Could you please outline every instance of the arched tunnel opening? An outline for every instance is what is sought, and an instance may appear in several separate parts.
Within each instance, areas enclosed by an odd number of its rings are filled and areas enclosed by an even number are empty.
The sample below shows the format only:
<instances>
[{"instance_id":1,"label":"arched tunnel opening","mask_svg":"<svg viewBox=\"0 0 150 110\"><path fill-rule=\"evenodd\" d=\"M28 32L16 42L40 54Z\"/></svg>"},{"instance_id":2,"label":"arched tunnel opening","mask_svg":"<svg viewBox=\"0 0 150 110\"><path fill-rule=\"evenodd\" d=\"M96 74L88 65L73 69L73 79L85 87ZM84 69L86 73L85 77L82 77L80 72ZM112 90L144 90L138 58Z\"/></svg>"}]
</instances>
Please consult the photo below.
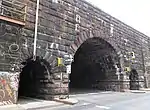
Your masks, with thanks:
<instances>
[{"instance_id":1,"label":"arched tunnel opening","mask_svg":"<svg viewBox=\"0 0 150 110\"><path fill-rule=\"evenodd\" d=\"M19 88L18 93L18 98L23 97L29 97L36 98L36 97L38 94L39 89L41 88L40 84L40 80L45 78L45 74L46 75L50 74L48 73L49 69L48 71L47 67L49 68L51 67L48 67L49 64L44 59L37 57L35 61L33 60L32 59L32 58L27 59L26 61L22 63L25 66L22 68L22 72L20 74Z\"/></svg>"},{"instance_id":2,"label":"arched tunnel opening","mask_svg":"<svg viewBox=\"0 0 150 110\"><path fill-rule=\"evenodd\" d=\"M94 89L99 90L115 90L116 88L114 85L117 79L116 70L116 64L118 68L120 67L119 60L119 59L115 50L109 43L104 40L100 38L91 38L87 40L79 47L74 56L74 62L72 62L72 68L70 76L70 81L69 88L70 86L70 91L85 89L92 90Z\"/></svg>"},{"instance_id":3,"label":"arched tunnel opening","mask_svg":"<svg viewBox=\"0 0 150 110\"><path fill-rule=\"evenodd\" d=\"M136 69L132 69L130 72L129 78L130 80L130 90L139 90L139 77L138 73Z\"/></svg>"}]
</instances>

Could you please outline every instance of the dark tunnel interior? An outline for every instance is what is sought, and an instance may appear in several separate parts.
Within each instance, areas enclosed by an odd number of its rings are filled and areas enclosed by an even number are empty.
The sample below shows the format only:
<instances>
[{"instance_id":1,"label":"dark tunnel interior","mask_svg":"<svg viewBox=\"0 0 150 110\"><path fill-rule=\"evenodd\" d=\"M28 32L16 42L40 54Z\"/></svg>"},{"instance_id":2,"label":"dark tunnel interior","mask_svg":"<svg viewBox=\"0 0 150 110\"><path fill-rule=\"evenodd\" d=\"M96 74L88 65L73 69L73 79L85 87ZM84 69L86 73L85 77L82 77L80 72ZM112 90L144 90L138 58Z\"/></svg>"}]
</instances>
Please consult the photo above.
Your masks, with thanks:
<instances>
[{"instance_id":1,"label":"dark tunnel interior","mask_svg":"<svg viewBox=\"0 0 150 110\"><path fill-rule=\"evenodd\" d=\"M34 97L36 96L38 91L36 91L40 88L39 85L39 78L44 78L44 73L48 72L47 71L44 65L42 65L40 60L39 59L38 57L36 61L31 60L33 59L28 59L27 62L22 63L25 65L22 69L22 71L20 75L19 87L18 96L19 97L25 96L26 97Z\"/></svg>"},{"instance_id":2,"label":"dark tunnel interior","mask_svg":"<svg viewBox=\"0 0 150 110\"><path fill-rule=\"evenodd\" d=\"M139 90L139 76L137 71L135 70L137 69L132 69L129 76L130 82L130 90Z\"/></svg>"},{"instance_id":3,"label":"dark tunnel interior","mask_svg":"<svg viewBox=\"0 0 150 110\"><path fill-rule=\"evenodd\" d=\"M112 78L114 78L116 71L116 69L114 65L115 64L114 60L118 60L114 57L116 54L116 53L113 47L108 43L102 39L98 38L93 38L86 40L78 49L74 57L74 61L72 64L72 70L70 76L70 85L69 83L70 89L94 89L95 85L99 83L99 87L95 89L105 90L105 85L108 85L108 83L106 84L102 83L107 80L112 80Z\"/></svg>"}]
</instances>

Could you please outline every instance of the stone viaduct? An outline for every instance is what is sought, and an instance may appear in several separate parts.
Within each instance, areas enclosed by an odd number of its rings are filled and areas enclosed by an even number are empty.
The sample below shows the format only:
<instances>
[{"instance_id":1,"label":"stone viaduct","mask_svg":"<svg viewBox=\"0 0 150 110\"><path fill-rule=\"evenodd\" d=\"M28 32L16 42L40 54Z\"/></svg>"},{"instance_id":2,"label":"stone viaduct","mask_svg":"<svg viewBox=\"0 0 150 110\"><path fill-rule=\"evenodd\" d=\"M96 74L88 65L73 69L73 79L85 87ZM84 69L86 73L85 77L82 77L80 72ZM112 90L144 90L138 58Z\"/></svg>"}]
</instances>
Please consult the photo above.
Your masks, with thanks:
<instances>
[{"instance_id":1,"label":"stone viaduct","mask_svg":"<svg viewBox=\"0 0 150 110\"><path fill-rule=\"evenodd\" d=\"M56 97L67 97L70 88L84 88L105 90L124 91L130 89L137 89L147 87L149 87L150 80L149 71L150 62L149 37L127 25L110 15L97 8L83 0L40 0L38 27L36 62L32 60L33 56L33 51L36 8L36 0L28 0L27 3L25 26L4 20L0 20L0 85L0 105L15 103L17 103L18 97L22 95L33 97L48 99L52 99ZM71 73L69 76L66 72L66 66L57 66L57 58L64 58L65 53L74 57L71 67Z\"/></svg>"}]
</instances>

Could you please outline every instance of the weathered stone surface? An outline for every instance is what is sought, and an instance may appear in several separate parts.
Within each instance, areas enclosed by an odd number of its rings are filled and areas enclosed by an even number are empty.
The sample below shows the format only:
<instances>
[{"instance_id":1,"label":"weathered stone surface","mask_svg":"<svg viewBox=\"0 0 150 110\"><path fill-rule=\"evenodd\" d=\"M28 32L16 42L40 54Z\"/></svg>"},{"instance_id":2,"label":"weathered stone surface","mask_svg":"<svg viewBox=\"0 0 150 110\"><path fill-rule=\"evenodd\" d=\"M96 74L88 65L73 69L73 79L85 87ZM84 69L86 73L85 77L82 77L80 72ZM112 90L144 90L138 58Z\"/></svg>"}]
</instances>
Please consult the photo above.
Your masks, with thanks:
<instances>
[{"instance_id":1,"label":"weathered stone surface","mask_svg":"<svg viewBox=\"0 0 150 110\"><path fill-rule=\"evenodd\" d=\"M145 35L139 32L104 12L94 7L90 4L82 0L80 1L73 1L63 0L63 2L55 3L50 2L52 1L44 1L40 3L39 19L39 23L38 30L39 31L38 38L38 47L42 48L38 49L37 56L45 56L46 51L49 51L50 53L46 55L48 57L44 57L49 61L47 62L52 62L54 63L49 63L55 66L56 66L54 62L53 61L57 56L62 56L63 58L63 53L67 52L73 54L75 54L76 51L81 44L87 39L93 37L99 37L107 40L117 51L117 52L121 52L123 56L127 56L123 58L124 62L125 63L121 65L128 66L130 61L126 60L126 57L128 57L128 52L134 51L136 56L135 61L136 63L132 62L133 67L139 71L139 70L143 70L143 68L148 68L147 66L143 67L143 63L141 59L144 59L144 62L148 62L149 56L149 52L148 48L149 46L144 42L149 41L149 38ZM31 2L30 0L29 7L29 12L28 10L30 20L27 20L27 25L27 29L31 29L35 26L32 26L33 19L35 15L35 10L36 2ZM57 68L53 69L52 68L52 73L58 73L64 71L65 73L64 69ZM76 31L76 24L79 24L80 28L78 34ZM144 75L144 71L140 71L140 73L138 74ZM146 39L144 40L142 45L141 40L142 39ZM40 50L45 48L49 50ZM28 26L29 22L31 26ZM124 67L122 67L122 70L124 70ZM91 34L90 32L91 29ZM30 35L25 35L28 36Z\"/></svg>"},{"instance_id":2,"label":"weathered stone surface","mask_svg":"<svg viewBox=\"0 0 150 110\"><path fill-rule=\"evenodd\" d=\"M49 83L54 83L61 82L59 78L55 77L61 73L67 72L66 71L65 67L56 67L56 57L63 57L65 53L68 53L74 55L77 50L81 45L85 41L90 38L97 37L101 38L105 40L112 45L118 54L120 58L121 62L121 69L124 74L124 76L128 77L127 73L124 71L125 67L130 65L135 69L136 69L140 76L145 77L145 73L148 74L148 81L150 84L150 63L149 65L150 59L150 41L149 37L143 34L129 26L125 24L108 14L95 7L83 0L61 0L61 2L55 3L50 0L40 0L39 21L38 26L37 49L37 54L41 59L45 59L49 64L48 69L51 69L51 78L53 78L49 80L48 75L43 72L44 76L38 76L37 79L41 81L44 91L45 92L41 91L43 95L37 94L46 99L51 99L59 94L66 94L66 85L65 89L59 88L57 84L53 86ZM8 23L0 20L0 71L8 71L17 72L21 70L22 66L21 62L26 62L26 60L33 57L33 51L35 18L36 4L36 0L29 0L28 5L27 12L26 27L21 27L17 25ZM19 51L11 53L9 49L11 44L15 44L19 46ZM129 81L123 77L122 80L123 88L129 88ZM132 61L128 61L129 53L133 51L135 54L135 59ZM69 77L65 76L65 83L67 83ZM52 91L53 95L45 95L43 94L51 93ZM56 87L54 90L51 88Z\"/></svg>"},{"instance_id":3,"label":"weathered stone surface","mask_svg":"<svg viewBox=\"0 0 150 110\"><path fill-rule=\"evenodd\" d=\"M61 83L50 84L46 83L48 84L43 84L42 82L40 86L43 88L53 88L51 89L56 88L60 88L60 87L64 88L68 88L68 84L66 84L68 83L64 84L60 82Z\"/></svg>"},{"instance_id":4,"label":"weathered stone surface","mask_svg":"<svg viewBox=\"0 0 150 110\"><path fill-rule=\"evenodd\" d=\"M68 88L65 88L59 87L57 88L40 88L39 90L39 94L52 95L63 95L68 94Z\"/></svg>"}]
</instances>

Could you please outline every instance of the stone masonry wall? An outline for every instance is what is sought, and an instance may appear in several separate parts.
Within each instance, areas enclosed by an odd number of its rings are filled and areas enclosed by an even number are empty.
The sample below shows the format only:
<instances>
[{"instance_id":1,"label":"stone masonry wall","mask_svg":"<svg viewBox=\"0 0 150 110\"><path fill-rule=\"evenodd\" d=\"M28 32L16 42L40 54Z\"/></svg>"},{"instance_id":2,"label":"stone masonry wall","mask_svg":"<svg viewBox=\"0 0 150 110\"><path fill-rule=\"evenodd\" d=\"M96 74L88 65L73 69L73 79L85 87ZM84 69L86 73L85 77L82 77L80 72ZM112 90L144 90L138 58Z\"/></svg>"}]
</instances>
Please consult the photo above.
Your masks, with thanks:
<instances>
[{"instance_id":1,"label":"stone masonry wall","mask_svg":"<svg viewBox=\"0 0 150 110\"><path fill-rule=\"evenodd\" d=\"M86 2L81 0L41 0L40 3L39 19L38 34L38 42L37 46L38 50L37 56L43 56L49 63L51 59L58 57L56 56L62 57L65 52L69 53L74 55L76 51L83 42L87 39L91 37L99 37L104 39L110 43L116 49L122 60L122 69L129 66L137 70L140 76L141 86L142 88L144 85L144 80L145 74L148 69L149 55L149 46L148 44L149 38L145 35L141 33L129 26L120 21L108 14ZM34 34L32 30L34 30L35 12L36 4L35 0L30 0L27 12L28 12L26 29L25 27L24 32L24 36L32 41ZM135 52L135 59L133 60L130 59L130 52ZM128 80L128 75L125 79ZM45 53L48 51L50 53Z\"/></svg>"},{"instance_id":2,"label":"stone masonry wall","mask_svg":"<svg viewBox=\"0 0 150 110\"><path fill-rule=\"evenodd\" d=\"M3 105L16 103L17 102L18 88L19 79L20 67L20 59L19 59L21 54L19 50L20 46L19 46L21 42L19 42L21 37L21 29L19 26L2 21L0 21L0 106Z\"/></svg>"},{"instance_id":3,"label":"stone masonry wall","mask_svg":"<svg viewBox=\"0 0 150 110\"><path fill-rule=\"evenodd\" d=\"M123 81L128 82L128 77L124 71L124 68L130 66L138 71L140 78L141 83L140 84L142 88L144 85L144 77L149 75L149 60L150 60L149 53L149 37L141 33L136 30L104 12L101 10L82 0L40 0L39 19L38 28L37 51L37 55L44 59L52 66L52 70L53 74L50 76L53 80L53 85L48 79L48 75L44 75L44 77L39 80L41 88L39 92L39 96L43 98L50 99L54 96L60 96L60 94L67 94L68 90L68 75L66 74L64 69L60 68L55 68L54 60L58 57L63 57L65 53L70 53L68 54L74 55L79 46L87 39L93 37L99 37L104 39L112 45L116 50L121 59L122 74L124 74ZM0 57L0 61L7 62L4 64L10 64L10 60L12 63L12 65L8 67L1 64L0 69L2 71L9 71L11 66L16 63L15 69L11 68L13 72L19 71L19 68L21 68L20 63L27 59L32 57L33 49L34 28L35 20L36 0L29 0L28 4L27 13L26 26L24 27L16 26L13 24L6 23L1 21L0 36L7 35L8 33L8 37L3 38L9 38L4 40L4 45L8 45L10 40L15 38L16 39L11 41L19 46L19 51L17 54L16 50L13 58L9 53L8 55L9 63L7 60ZM134 51L135 55L135 61L128 60L129 54L128 53ZM61 80L62 73L64 73L63 78L64 81ZM13 33L10 35L12 36L10 39L9 33ZM15 57L20 59L13 59ZM4 50L2 49L1 48L0 52ZM2 30L6 28L6 31ZM3 41L1 38L0 41ZM146 72L148 75L145 75ZM19 57L16 55L20 55ZM16 38L14 37L19 36ZM5 49L6 50L10 49Z\"/></svg>"}]
</instances>

